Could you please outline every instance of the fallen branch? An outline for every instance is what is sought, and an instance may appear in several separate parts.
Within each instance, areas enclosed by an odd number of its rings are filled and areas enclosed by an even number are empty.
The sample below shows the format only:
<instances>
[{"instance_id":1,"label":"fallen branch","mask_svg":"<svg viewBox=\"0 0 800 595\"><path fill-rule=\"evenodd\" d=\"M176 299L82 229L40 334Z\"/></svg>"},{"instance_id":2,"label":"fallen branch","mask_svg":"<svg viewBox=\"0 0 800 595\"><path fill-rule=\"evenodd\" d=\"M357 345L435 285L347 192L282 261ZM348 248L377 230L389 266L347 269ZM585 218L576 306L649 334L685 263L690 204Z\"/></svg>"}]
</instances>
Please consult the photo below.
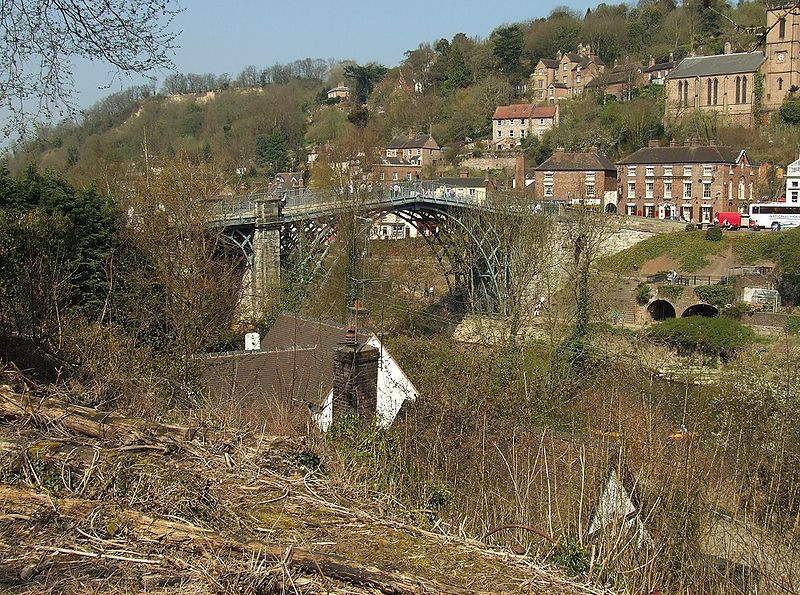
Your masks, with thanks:
<instances>
[{"instance_id":1,"label":"fallen branch","mask_svg":"<svg viewBox=\"0 0 800 595\"><path fill-rule=\"evenodd\" d=\"M481 541L485 541L489 537L503 530L514 529L520 529L532 532L553 544L557 544L557 541L551 536L538 529L530 526L517 524L508 524L496 528L486 533L481 539Z\"/></svg>"},{"instance_id":2,"label":"fallen branch","mask_svg":"<svg viewBox=\"0 0 800 595\"><path fill-rule=\"evenodd\" d=\"M161 564L163 560L154 560L142 558L136 558L111 554L64 548L34 545L34 549L42 551L49 551L54 553L73 555L83 557L87 557L120 561L144 564Z\"/></svg>"},{"instance_id":3,"label":"fallen branch","mask_svg":"<svg viewBox=\"0 0 800 595\"><path fill-rule=\"evenodd\" d=\"M0 417L19 418L34 416L51 423L57 423L74 432L97 439L105 439L128 440L144 436L160 438L169 438L179 441L190 441L201 436L201 430L197 428L152 422L62 402L51 398L37 398L15 393L9 385L2 385L0 389Z\"/></svg>"},{"instance_id":4,"label":"fallen branch","mask_svg":"<svg viewBox=\"0 0 800 595\"><path fill-rule=\"evenodd\" d=\"M308 573L325 576L353 584L372 587L384 593L396 595L408 595L431 592L464 595L476 591L442 584L432 580L418 578L398 573L389 572L335 555L319 553L300 548L292 548L290 554L286 559L286 548L252 540L236 540L224 537L219 533L153 517L132 509L124 509L115 513L115 519L128 528L130 534L145 540L156 541L163 545L207 549L217 552L226 551L251 556L255 555L277 563L285 562L287 566ZM87 517L102 503L73 498L56 498L29 490L0 485L0 504L40 508L55 508L58 512L67 516Z\"/></svg>"}]
</instances>

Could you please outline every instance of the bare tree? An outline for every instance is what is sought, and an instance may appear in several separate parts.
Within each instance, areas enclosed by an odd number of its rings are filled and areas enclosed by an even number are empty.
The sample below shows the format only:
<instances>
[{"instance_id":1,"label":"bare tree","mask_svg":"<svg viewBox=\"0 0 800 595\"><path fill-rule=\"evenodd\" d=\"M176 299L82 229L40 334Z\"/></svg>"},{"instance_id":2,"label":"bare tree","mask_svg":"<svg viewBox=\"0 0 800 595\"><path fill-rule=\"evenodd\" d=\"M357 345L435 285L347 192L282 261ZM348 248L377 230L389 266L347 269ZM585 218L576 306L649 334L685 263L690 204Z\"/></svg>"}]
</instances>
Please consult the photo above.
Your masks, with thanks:
<instances>
[{"instance_id":1,"label":"bare tree","mask_svg":"<svg viewBox=\"0 0 800 595\"><path fill-rule=\"evenodd\" d=\"M171 52L175 49L177 34L171 30L171 24L179 9L172 8L173 0L61 0L50 2L35 0L10 0L3 2L0 17L3 32L0 53L0 64L3 74L0 84L0 104L11 114L4 126L4 134L26 131L31 119L76 113L74 100L73 59L78 58L104 62L116 70L116 74L147 74L159 68L172 68Z\"/></svg>"}]
</instances>

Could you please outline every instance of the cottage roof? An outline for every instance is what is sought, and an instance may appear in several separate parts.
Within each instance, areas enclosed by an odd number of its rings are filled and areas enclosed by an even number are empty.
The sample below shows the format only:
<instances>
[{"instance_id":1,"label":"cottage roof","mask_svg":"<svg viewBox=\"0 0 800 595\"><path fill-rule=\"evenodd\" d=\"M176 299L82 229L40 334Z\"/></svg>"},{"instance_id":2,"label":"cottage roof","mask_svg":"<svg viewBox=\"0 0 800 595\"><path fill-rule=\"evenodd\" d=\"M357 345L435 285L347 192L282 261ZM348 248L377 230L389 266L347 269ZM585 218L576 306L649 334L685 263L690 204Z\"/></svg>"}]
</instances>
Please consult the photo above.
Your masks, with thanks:
<instances>
[{"instance_id":1,"label":"cottage roof","mask_svg":"<svg viewBox=\"0 0 800 595\"><path fill-rule=\"evenodd\" d=\"M606 171L616 173L616 168L612 162L605 156L597 152L572 152L557 151L534 170L541 171Z\"/></svg>"},{"instance_id":2,"label":"cottage roof","mask_svg":"<svg viewBox=\"0 0 800 595\"><path fill-rule=\"evenodd\" d=\"M678 163L712 163L735 164L746 154L744 150L726 146L671 146L669 147L648 147L642 148L618 161L618 165Z\"/></svg>"},{"instance_id":3,"label":"cottage roof","mask_svg":"<svg viewBox=\"0 0 800 595\"><path fill-rule=\"evenodd\" d=\"M600 87L608 85L632 83L635 82L637 66L633 64L627 64L616 67L609 71L595 77L587 83L586 88Z\"/></svg>"},{"instance_id":4,"label":"cottage roof","mask_svg":"<svg viewBox=\"0 0 800 595\"><path fill-rule=\"evenodd\" d=\"M425 148L439 149L439 146L430 134L426 134L422 133L411 137L405 136L400 136L392 138L386 146L387 149L402 149Z\"/></svg>"},{"instance_id":5,"label":"cottage roof","mask_svg":"<svg viewBox=\"0 0 800 595\"><path fill-rule=\"evenodd\" d=\"M555 88L560 88L564 89L568 88L566 84L561 82L554 82L550 84L552 85L551 86Z\"/></svg>"},{"instance_id":6,"label":"cottage roof","mask_svg":"<svg viewBox=\"0 0 800 595\"><path fill-rule=\"evenodd\" d=\"M249 395L273 398L287 405L303 403L321 407L333 385L333 350L339 344L344 342L345 326L334 322L304 317L296 314L285 313L280 315L267 333L261 340L261 350L210 354L203 357L203 371L212 393L221 395L234 393L239 396ZM370 337L370 333L359 331L359 342L366 342Z\"/></svg>"},{"instance_id":7,"label":"cottage roof","mask_svg":"<svg viewBox=\"0 0 800 595\"><path fill-rule=\"evenodd\" d=\"M663 62L654 64L650 66L643 67L641 70L644 73L655 72L665 70L671 70L676 66L674 61L669 62Z\"/></svg>"},{"instance_id":8,"label":"cottage roof","mask_svg":"<svg viewBox=\"0 0 800 595\"><path fill-rule=\"evenodd\" d=\"M725 54L709 56L686 57L666 76L667 80L695 77L711 76L742 73L756 72L764 62L765 58L762 52L746 52L742 53Z\"/></svg>"},{"instance_id":9,"label":"cottage roof","mask_svg":"<svg viewBox=\"0 0 800 595\"><path fill-rule=\"evenodd\" d=\"M543 58L540 60L545 67L550 68L558 68L559 64L560 64L559 60Z\"/></svg>"},{"instance_id":10,"label":"cottage roof","mask_svg":"<svg viewBox=\"0 0 800 595\"><path fill-rule=\"evenodd\" d=\"M513 104L504 106L498 106L493 116L493 119L530 118L555 118L557 108L554 106L537 106L533 104Z\"/></svg>"}]
</instances>

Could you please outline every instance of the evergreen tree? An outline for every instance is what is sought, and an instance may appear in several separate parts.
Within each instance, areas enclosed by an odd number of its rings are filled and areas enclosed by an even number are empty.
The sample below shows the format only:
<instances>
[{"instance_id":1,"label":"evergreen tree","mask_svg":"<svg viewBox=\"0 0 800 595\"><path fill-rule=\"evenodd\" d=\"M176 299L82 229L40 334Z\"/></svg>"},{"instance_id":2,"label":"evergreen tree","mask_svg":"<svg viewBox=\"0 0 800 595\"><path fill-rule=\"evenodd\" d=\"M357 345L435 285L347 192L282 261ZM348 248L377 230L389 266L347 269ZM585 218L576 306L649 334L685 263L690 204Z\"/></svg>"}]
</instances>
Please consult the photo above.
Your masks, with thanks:
<instances>
[{"instance_id":1,"label":"evergreen tree","mask_svg":"<svg viewBox=\"0 0 800 595\"><path fill-rule=\"evenodd\" d=\"M450 93L459 88L465 87L469 85L469 75L463 54L457 46L452 46L449 51L448 60L443 87L444 93Z\"/></svg>"},{"instance_id":2,"label":"evergreen tree","mask_svg":"<svg viewBox=\"0 0 800 595\"><path fill-rule=\"evenodd\" d=\"M258 162L266 169L269 176L274 176L277 172L286 170L289 163L289 156L287 143L283 135L279 131L275 131L265 136L262 135L256 138L256 157Z\"/></svg>"},{"instance_id":3,"label":"evergreen tree","mask_svg":"<svg viewBox=\"0 0 800 595\"><path fill-rule=\"evenodd\" d=\"M507 26L499 27L492 33L490 38L493 43L493 52L498 61L501 69L508 75L513 75L518 71L523 48L523 33L522 28L517 24Z\"/></svg>"}]
</instances>

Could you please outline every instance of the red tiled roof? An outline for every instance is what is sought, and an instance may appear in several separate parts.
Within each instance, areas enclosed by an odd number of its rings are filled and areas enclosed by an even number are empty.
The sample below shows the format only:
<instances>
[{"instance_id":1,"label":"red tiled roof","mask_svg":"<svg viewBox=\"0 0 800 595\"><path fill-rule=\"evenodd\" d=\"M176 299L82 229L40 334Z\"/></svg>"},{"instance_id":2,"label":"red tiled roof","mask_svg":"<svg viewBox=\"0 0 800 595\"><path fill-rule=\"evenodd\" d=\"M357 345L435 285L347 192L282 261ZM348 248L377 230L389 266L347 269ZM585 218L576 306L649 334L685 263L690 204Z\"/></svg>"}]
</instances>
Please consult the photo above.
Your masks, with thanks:
<instances>
[{"instance_id":1,"label":"red tiled roof","mask_svg":"<svg viewBox=\"0 0 800 595\"><path fill-rule=\"evenodd\" d=\"M530 118L555 118L556 110L556 106L537 106L533 104L511 104L513 105L498 106L493 116L493 119Z\"/></svg>"}]
</instances>

